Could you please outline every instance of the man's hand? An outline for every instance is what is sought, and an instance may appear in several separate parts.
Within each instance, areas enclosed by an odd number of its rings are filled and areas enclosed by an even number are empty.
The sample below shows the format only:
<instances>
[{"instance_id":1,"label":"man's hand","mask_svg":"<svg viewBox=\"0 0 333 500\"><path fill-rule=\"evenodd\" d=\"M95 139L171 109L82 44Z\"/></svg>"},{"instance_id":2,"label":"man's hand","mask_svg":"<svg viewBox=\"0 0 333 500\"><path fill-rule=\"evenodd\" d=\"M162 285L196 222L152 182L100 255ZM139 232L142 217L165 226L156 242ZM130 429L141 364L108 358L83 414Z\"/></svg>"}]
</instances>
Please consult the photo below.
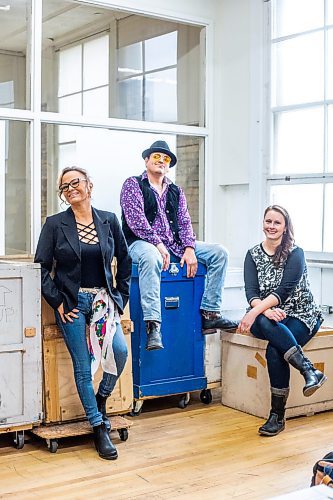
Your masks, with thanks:
<instances>
[{"instance_id":1,"label":"man's hand","mask_svg":"<svg viewBox=\"0 0 333 500\"><path fill-rule=\"evenodd\" d=\"M72 318L78 318L78 315L75 313L79 312L79 310L75 308L71 311L65 314L64 312L63 303L57 308L57 309L63 323L66 323L66 320L70 322L74 322Z\"/></svg>"},{"instance_id":2,"label":"man's hand","mask_svg":"<svg viewBox=\"0 0 333 500\"><path fill-rule=\"evenodd\" d=\"M180 265L182 268L185 262L187 266L187 277L190 278L195 277L197 271L198 265L197 259L193 248L189 247L186 247L185 251L182 257L180 263Z\"/></svg>"},{"instance_id":3,"label":"man's hand","mask_svg":"<svg viewBox=\"0 0 333 500\"><path fill-rule=\"evenodd\" d=\"M168 270L170 263L170 255L167 249L163 243L160 243L156 245L156 247L161 255L163 260L162 269L164 271Z\"/></svg>"},{"instance_id":4,"label":"man's hand","mask_svg":"<svg viewBox=\"0 0 333 500\"><path fill-rule=\"evenodd\" d=\"M281 321L286 318L286 314L283 310L279 308L274 308L276 309L268 309L263 313L268 319L273 320L277 322Z\"/></svg>"}]
</instances>

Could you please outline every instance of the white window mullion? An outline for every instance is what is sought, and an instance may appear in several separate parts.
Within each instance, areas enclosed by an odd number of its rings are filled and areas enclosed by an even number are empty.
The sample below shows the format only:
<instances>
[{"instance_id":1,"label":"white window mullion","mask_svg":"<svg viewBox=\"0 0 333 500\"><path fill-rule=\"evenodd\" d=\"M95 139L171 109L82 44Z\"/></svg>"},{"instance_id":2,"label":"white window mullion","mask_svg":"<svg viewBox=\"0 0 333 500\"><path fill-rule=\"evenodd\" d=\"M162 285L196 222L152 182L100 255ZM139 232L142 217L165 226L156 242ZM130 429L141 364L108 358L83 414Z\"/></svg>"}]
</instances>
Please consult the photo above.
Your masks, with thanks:
<instances>
[{"instance_id":1,"label":"white window mullion","mask_svg":"<svg viewBox=\"0 0 333 500\"><path fill-rule=\"evenodd\" d=\"M31 64L30 68L31 96L31 108L33 115L33 119L30 125L29 141L30 147L28 148L27 167L31 172L30 197L30 218L31 222L30 227L30 252L34 253L40 233L41 225L41 123L40 119L41 109L41 75L42 41L42 0L32 0L31 25Z\"/></svg>"}]
</instances>

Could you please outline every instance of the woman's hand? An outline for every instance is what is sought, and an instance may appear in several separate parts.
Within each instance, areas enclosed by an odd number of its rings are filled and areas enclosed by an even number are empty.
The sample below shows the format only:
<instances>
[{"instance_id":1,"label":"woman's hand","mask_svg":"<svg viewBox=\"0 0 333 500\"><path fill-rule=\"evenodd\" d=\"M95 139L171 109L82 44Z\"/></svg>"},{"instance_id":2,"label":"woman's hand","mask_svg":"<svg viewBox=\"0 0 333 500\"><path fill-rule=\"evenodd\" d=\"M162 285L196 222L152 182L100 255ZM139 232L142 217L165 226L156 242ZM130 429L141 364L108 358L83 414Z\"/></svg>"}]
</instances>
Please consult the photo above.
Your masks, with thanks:
<instances>
[{"instance_id":1,"label":"woman's hand","mask_svg":"<svg viewBox=\"0 0 333 500\"><path fill-rule=\"evenodd\" d=\"M63 323L66 323L66 320L70 322L74 322L72 318L78 318L78 315L75 313L79 312L79 310L75 308L71 311L65 314L64 311L63 302L57 309Z\"/></svg>"},{"instance_id":2,"label":"woman's hand","mask_svg":"<svg viewBox=\"0 0 333 500\"><path fill-rule=\"evenodd\" d=\"M250 332L250 329L255 320L257 316L257 314L252 310L250 310L250 311L246 313L240 322L237 329L237 332L241 333Z\"/></svg>"},{"instance_id":3,"label":"woman's hand","mask_svg":"<svg viewBox=\"0 0 333 500\"><path fill-rule=\"evenodd\" d=\"M274 308L276 309L268 309L262 313L269 319L277 322L281 321L286 318L286 314L283 310L279 308Z\"/></svg>"}]
</instances>

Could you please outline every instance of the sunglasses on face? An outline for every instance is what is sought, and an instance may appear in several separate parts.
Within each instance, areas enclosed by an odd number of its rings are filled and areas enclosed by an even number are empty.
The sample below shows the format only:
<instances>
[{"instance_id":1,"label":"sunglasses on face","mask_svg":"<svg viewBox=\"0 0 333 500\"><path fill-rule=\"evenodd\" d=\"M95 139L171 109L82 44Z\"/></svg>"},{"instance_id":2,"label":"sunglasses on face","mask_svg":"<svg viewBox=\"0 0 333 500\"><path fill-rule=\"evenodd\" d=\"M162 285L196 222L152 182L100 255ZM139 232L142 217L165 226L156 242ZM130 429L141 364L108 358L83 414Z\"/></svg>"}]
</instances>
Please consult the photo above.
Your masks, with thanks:
<instances>
[{"instance_id":1,"label":"sunglasses on face","mask_svg":"<svg viewBox=\"0 0 333 500\"><path fill-rule=\"evenodd\" d=\"M154 161L158 161L162 159L162 161L168 165L171 163L171 157L167 155L159 153L153 153L151 156Z\"/></svg>"},{"instance_id":2,"label":"sunglasses on face","mask_svg":"<svg viewBox=\"0 0 333 500\"><path fill-rule=\"evenodd\" d=\"M61 193L66 192L68 192L69 188L70 187L74 188L74 189L78 187L81 181L87 181L87 179L85 178L76 178L74 179L68 183L62 183L64 184L60 185L59 190Z\"/></svg>"}]
</instances>

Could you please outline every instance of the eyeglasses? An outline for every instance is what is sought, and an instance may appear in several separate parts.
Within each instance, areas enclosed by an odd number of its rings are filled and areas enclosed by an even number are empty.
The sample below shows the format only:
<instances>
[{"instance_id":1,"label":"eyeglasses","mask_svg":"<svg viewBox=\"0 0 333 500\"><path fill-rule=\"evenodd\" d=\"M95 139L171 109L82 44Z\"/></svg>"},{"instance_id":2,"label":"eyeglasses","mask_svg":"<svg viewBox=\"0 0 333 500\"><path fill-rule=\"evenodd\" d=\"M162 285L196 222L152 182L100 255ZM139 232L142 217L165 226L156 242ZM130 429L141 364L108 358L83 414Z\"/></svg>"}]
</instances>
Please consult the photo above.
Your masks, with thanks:
<instances>
[{"instance_id":1,"label":"eyeglasses","mask_svg":"<svg viewBox=\"0 0 333 500\"><path fill-rule=\"evenodd\" d=\"M153 153L151 156L154 161L162 160L164 163L169 164L171 163L171 157L167 155L159 153Z\"/></svg>"},{"instance_id":2,"label":"eyeglasses","mask_svg":"<svg viewBox=\"0 0 333 500\"><path fill-rule=\"evenodd\" d=\"M74 189L78 187L81 181L87 181L87 179L85 178L76 178L74 179L68 183L63 183L59 188L60 193L67 192L68 192L69 188L70 187L74 188Z\"/></svg>"}]
</instances>

